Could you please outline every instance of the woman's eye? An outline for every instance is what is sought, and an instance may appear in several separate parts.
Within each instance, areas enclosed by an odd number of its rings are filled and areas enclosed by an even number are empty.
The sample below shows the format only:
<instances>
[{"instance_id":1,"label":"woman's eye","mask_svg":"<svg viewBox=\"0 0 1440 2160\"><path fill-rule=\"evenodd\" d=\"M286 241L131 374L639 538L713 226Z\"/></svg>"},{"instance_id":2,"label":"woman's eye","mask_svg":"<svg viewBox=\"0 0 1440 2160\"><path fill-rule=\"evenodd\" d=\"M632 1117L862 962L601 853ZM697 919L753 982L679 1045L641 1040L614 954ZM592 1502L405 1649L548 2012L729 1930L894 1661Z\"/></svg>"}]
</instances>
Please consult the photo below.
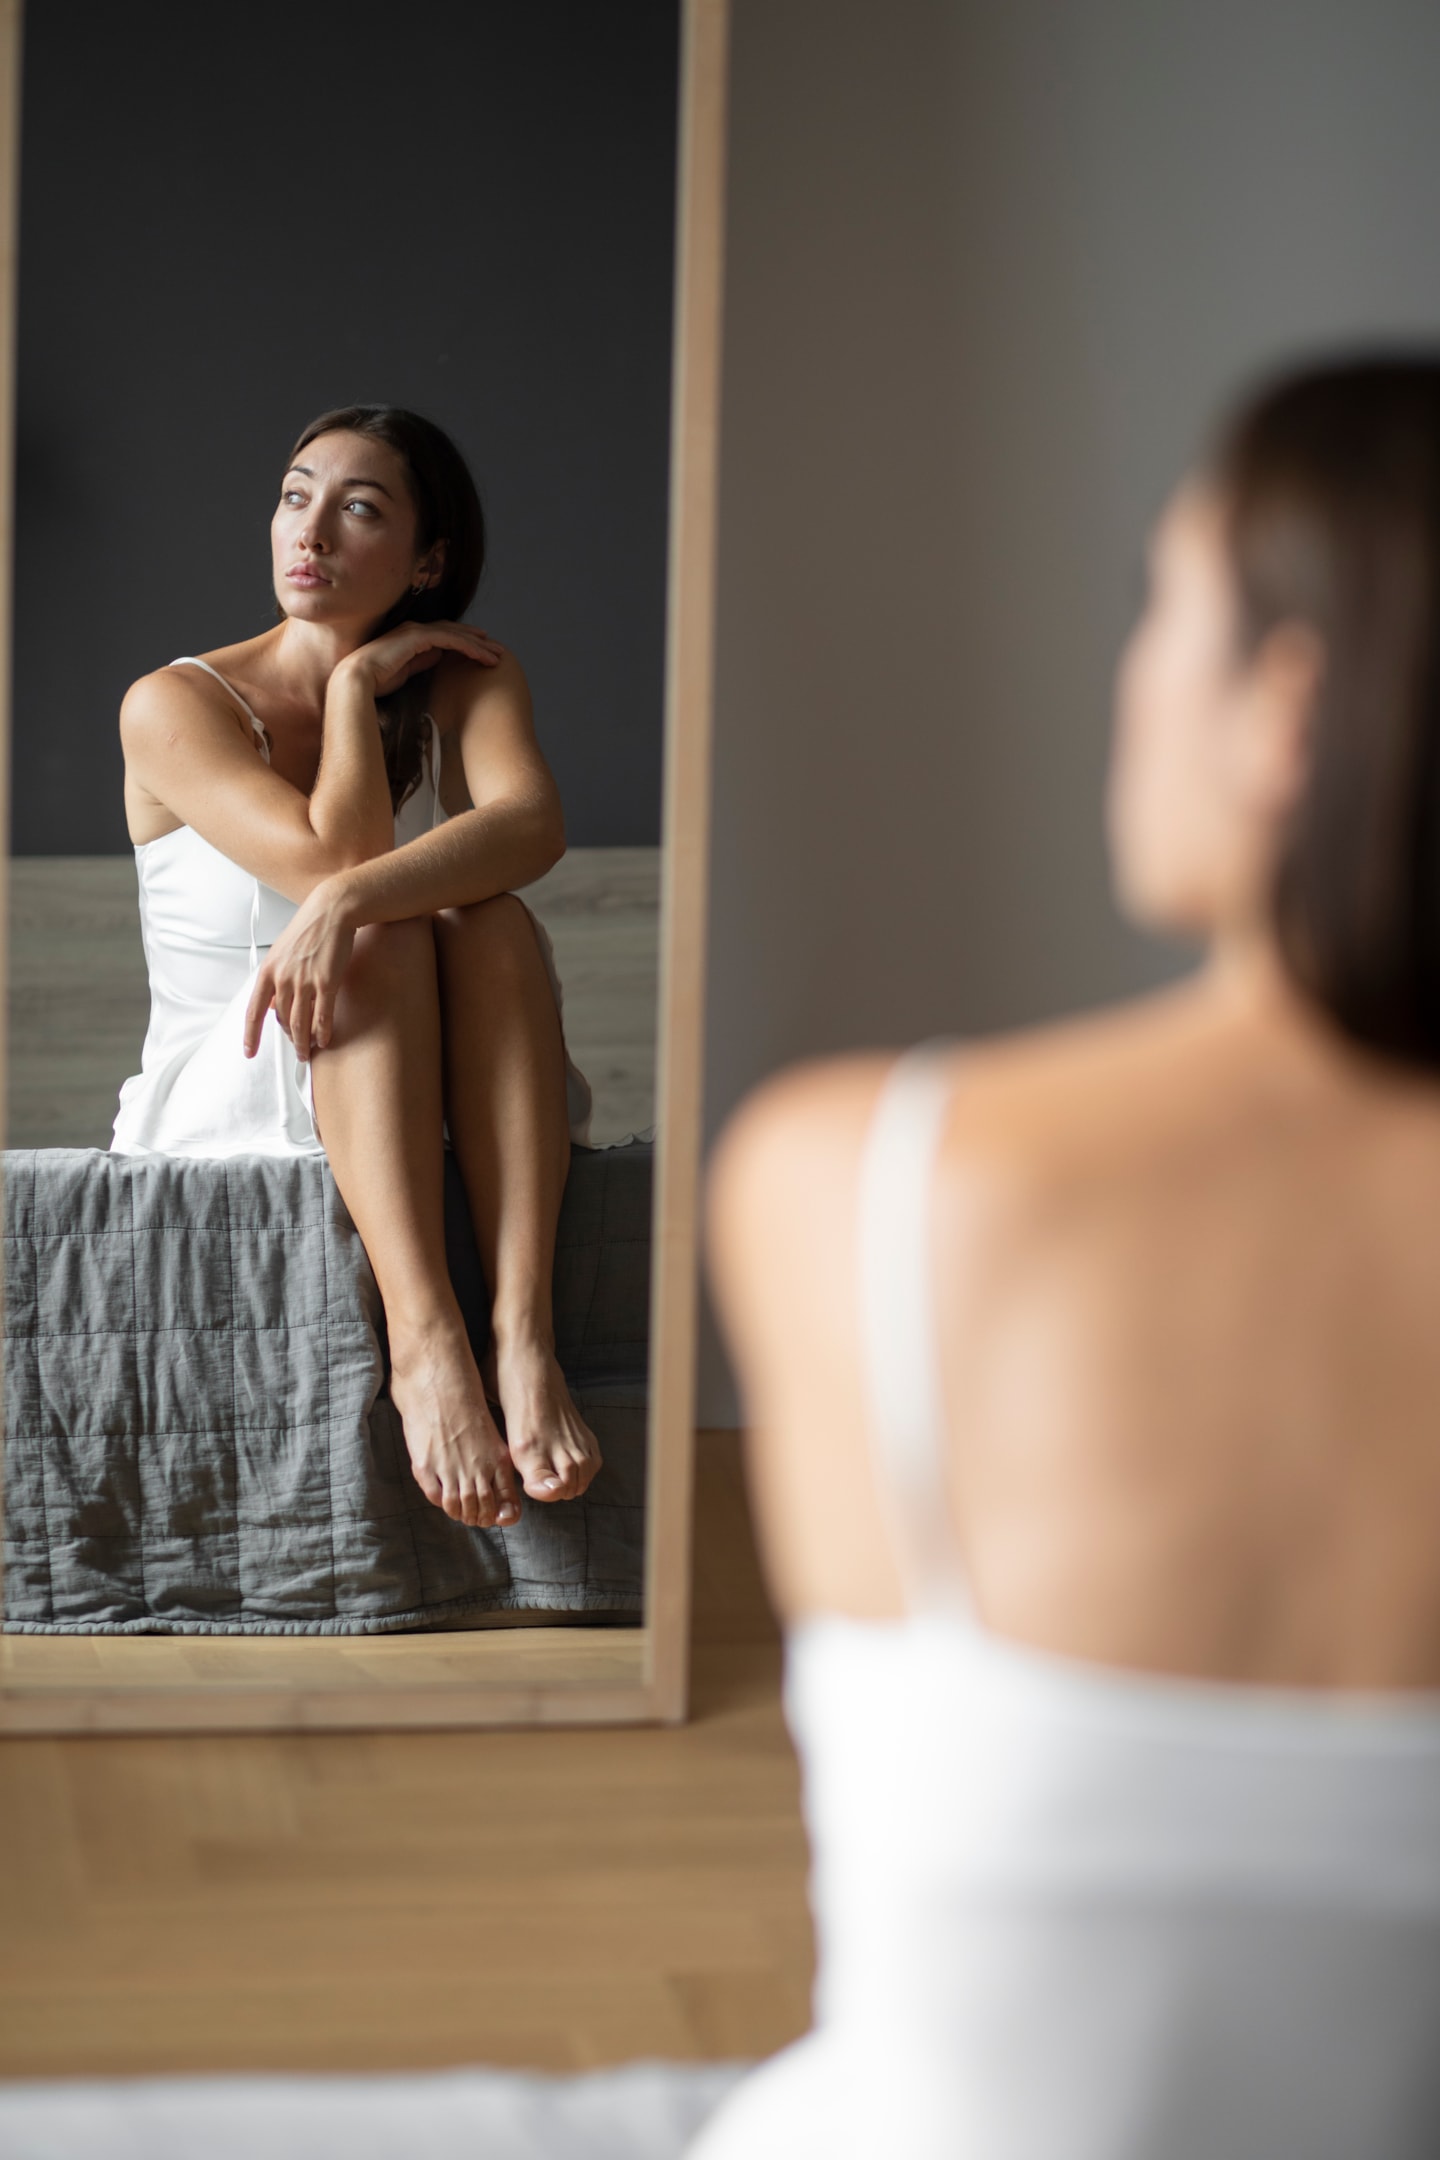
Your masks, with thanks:
<instances>
[{"instance_id":1,"label":"woman's eye","mask_svg":"<svg viewBox=\"0 0 1440 2160\"><path fill-rule=\"evenodd\" d=\"M344 506L349 510L362 512L366 518L372 518L379 514L376 506L364 498L353 498ZM283 490L280 500L282 505L289 506L304 505L306 498L303 491L295 489Z\"/></svg>"}]
</instances>

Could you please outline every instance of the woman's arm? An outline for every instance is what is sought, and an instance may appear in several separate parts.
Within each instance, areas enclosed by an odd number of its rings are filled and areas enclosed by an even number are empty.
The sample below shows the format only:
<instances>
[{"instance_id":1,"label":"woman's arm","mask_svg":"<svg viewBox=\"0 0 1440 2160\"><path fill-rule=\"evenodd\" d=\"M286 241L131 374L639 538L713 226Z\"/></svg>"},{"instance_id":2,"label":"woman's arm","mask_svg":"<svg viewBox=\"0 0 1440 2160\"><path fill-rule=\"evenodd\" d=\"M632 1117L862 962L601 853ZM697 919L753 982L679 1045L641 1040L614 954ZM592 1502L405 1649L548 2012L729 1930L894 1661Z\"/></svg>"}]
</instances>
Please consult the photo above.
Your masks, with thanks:
<instances>
[{"instance_id":1,"label":"woman's arm","mask_svg":"<svg viewBox=\"0 0 1440 2160\"><path fill-rule=\"evenodd\" d=\"M533 882L556 864L566 849L559 790L535 738L531 697L524 672L515 656L502 648L498 666L484 670L462 661L444 662L437 670L431 704L438 720L450 720L446 747L457 744L473 807L404 846L341 871L335 879L334 904L353 928L468 905Z\"/></svg>"},{"instance_id":2,"label":"woman's arm","mask_svg":"<svg viewBox=\"0 0 1440 2160\"><path fill-rule=\"evenodd\" d=\"M309 799L257 756L248 724L234 709L220 710L212 691L185 671L165 668L141 678L129 689L121 708L120 729L128 776L150 797L244 869L293 900L302 900L323 880L391 844L389 800L373 700L355 677L337 668L326 697L323 766Z\"/></svg>"},{"instance_id":3,"label":"woman's arm","mask_svg":"<svg viewBox=\"0 0 1440 2160\"><path fill-rule=\"evenodd\" d=\"M490 654L494 648L466 625L408 625L343 660L331 674L325 701L321 762L314 789L307 797L257 756L248 724L232 709L220 712L211 689L187 670L160 669L136 682L123 701L120 724L128 779L236 863L287 897L302 902L324 881L393 847L393 824L375 696L377 662L403 681L409 663L440 647Z\"/></svg>"},{"instance_id":4,"label":"woman's arm","mask_svg":"<svg viewBox=\"0 0 1440 2160\"><path fill-rule=\"evenodd\" d=\"M566 845L558 789L535 739L529 689L518 661L502 649L498 665L484 669L457 658L436 668L430 704L439 721L449 720L448 740L458 744L473 807L402 847L341 868L314 888L261 967L245 1023L245 1054L254 1055L266 1010L272 1004L302 1058L328 1042L335 998L358 929L367 924L403 920L475 903L535 881L560 859Z\"/></svg>"},{"instance_id":5,"label":"woman's arm","mask_svg":"<svg viewBox=\"0 0 1440 2160\"><path fill-rule=\"evenodd\" d=\"M712 1152L706 1175L706 1261L718 1321L734 1367L745 1416L747 1476L760 1551L773 1601L785 1619L820 1609L887 1615L901 1609L901 1594L866 1432L864 1380L858 1346L856 1219L860 1154L889 1057L858 1055L794 1066L765 1082L730 1116Z\"/></svg>"}]
</instances>

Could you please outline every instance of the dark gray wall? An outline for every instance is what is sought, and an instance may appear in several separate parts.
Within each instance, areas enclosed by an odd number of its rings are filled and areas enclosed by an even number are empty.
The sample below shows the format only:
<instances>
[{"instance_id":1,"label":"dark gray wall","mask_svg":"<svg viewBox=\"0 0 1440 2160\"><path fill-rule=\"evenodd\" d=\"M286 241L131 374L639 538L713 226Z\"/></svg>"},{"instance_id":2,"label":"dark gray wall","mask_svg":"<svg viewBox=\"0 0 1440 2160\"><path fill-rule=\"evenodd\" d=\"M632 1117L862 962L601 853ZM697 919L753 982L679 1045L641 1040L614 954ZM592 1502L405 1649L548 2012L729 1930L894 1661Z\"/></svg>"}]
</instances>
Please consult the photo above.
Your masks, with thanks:
<instances>
[{"instance_id":1,"label":"dark gray wall","mask_svg":"<svg viewBox=\"0 0 1440 2160\"><path fill-rule=\"evenodd\" d=\"M1099 820L1113 658L1137 597L1144 528L1222 399L1259 364L1345 338L1440 332L1440 12L1427 0L886 0L734 0L707 1112L711 1133L746 1089L777 1066L809 1054L1013 1025L1140 989L1179 963L1133 938L1111 908ZM712 1332L702 1364L701 1419L726 1423L734 1406Z\"/></svg>"},{"instance_id":2,"label":"dark gray wall","mask_svg":"<svg viewBox=\"0 0 1440 2160\"><path fill-rule=\"evenodd\" d=\"M472 461L491 522L491 564L471 615L514 646L532 678L542 741L559 777L573 844L652 844L658 839L678 0L349 0L330 10L262 0L225 10L185 0L42 0L27 10L21 238L13 847L20 854L125 851L116 711L127 683L170 658L250 636L273 620L267 526L286 453L305 420L336 403L379 399L413 406L451 431Z\"/></svg>"}]
</instances>

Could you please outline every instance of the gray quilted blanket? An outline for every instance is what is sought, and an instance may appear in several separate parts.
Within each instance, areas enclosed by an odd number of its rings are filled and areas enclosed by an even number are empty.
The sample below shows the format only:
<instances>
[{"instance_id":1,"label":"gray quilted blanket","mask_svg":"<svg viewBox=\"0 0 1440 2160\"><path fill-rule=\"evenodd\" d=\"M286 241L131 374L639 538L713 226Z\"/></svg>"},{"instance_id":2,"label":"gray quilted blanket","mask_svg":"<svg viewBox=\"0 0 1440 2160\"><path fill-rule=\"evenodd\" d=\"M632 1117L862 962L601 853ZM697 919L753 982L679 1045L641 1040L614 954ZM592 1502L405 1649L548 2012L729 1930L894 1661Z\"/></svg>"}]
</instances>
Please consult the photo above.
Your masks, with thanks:
<instances>
[{"instance_id":1,"label":"gray quilted blanket","mask_svg":"<svg viewBox=\"0 0 1440 2160\"><path fill-rule=\"evenodd\" d=\"M470 1531L425 1502L409 1471L399 1420L385 1393L383 1317L369 1264L323 1158L213 1160L121 1157L95 1150L11 1151L4 1156L5 1424L5 1626L27 1632L357 1633L453 1625L507 1610L633 1617L641 1603L651 1149L634 1144L575 1154L561 1218L555 1278L557 1346L576 1397L600 1441L606 1466L579 1502L525 1505L520 1525L505 1531ZM478 1349L487 1328L486 1294L457 1172L447 1155L447 1235L453 1279Z\"/></svg>"}]
</instances>

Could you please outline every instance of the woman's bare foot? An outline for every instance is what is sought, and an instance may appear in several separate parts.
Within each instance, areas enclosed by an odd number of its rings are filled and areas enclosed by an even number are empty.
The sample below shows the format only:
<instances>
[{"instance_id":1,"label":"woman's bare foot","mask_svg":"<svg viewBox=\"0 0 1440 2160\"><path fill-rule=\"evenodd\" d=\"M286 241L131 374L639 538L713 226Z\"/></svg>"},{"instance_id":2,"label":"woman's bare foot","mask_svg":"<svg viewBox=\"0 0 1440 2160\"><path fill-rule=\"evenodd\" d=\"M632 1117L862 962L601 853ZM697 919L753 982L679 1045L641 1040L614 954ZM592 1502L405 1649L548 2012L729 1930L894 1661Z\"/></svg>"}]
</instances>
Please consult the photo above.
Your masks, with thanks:
<instances>
[{"instance_id":1,"label":"woman's bare foot","mask_svg":"<svg viewBox=\"0 0 1440 2160\"><path fill-rule=\"evenodd\" d=\"M414 1476L426 1498L454 1519L474 1528L513 1526L521 1516L510 1453L491 1416L459 1313L452 1320L442 1316L416 1328L390 1328L390 1395L401 1418Z\"/></svg>"},{"instance_id":2,"label":"woman's bare foot","mask_svg":"<svg viewBox=\"0 0 1440 2160\"><path fill-rule=\"evenodd\" d=\"M553 1350L534 1337L507 1341L492 1340L484 1359L485 1390L503 1409L508 1452L528 1497L542 1502L574 1498L584 1492L603 1465L598 1442L574 1404Z\"/></svg>"}]
</instances>

